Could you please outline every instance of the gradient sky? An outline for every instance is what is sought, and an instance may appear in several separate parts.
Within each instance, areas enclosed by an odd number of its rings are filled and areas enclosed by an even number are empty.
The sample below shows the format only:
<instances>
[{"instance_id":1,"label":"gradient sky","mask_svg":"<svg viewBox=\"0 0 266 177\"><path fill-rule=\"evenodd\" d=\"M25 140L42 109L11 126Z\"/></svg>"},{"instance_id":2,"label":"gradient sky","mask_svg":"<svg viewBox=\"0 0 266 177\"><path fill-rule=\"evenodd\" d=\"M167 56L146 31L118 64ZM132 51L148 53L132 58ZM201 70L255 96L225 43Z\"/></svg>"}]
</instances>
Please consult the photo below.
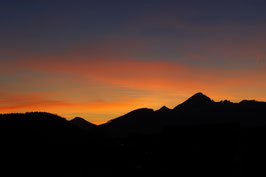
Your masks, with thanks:
<instances>
[{"instance_id":1,"label":"gradient sky","mask_svg":"<svg viewBox=\"0 0 266 177\"><path fill-rule=\"evenodd\" d=\"M172 0L123 0L119 1L111 0L71 0L0 0L0 112L5 113L12 112L45 111L58 114L69 119L80 116L94 123L102 123L137 108L146 107L157 109L164 105L172 108L197 92L202 92L216 101L227 99L237 102L243 99L253 99L266 101L266 1L262 0Z\"/></svg>"}]
</instances>

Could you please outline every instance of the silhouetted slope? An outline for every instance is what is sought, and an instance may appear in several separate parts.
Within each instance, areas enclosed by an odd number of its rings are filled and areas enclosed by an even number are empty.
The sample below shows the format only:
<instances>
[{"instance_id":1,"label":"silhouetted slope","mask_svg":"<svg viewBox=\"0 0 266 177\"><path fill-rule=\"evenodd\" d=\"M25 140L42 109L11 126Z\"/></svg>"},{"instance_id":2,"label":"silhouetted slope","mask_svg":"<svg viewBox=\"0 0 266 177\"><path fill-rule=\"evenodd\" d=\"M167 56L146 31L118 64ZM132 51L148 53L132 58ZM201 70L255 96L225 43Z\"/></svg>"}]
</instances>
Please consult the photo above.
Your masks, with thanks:
<instances>
[{"instance_id":1,"label":"silhouetted slope","mask_svg":"<svg viewBox=\"0 0 266 177\"><path fill-rule=\"evenodd\" d=\"M78 117L75 118L69 121L72 123L72 124L84 130L86 130L97 127L98 126L94 124L87 121L82 118Z\"/></svg>"},{"instance_id":2,"label":"silhouetted slope","mask_svg":"<svg viewBox=\"0 0 266 177\"><path fill-rule=\"evenodd\" d=\"M185 108L188 109L192 109L196 108L198 109L205 106L208 106L214 103L214 101L212 101L209 97L205 95L200 92L198 93L197 93L191 97L186 100L186 101L179 105L174 108L173 110L181 109Z\"/></svg>"},{"instance_id":3,"label":"silhouetted slope","mask_svg":"<svg viewBox=\"0 0 266 177\"><path fill-rule=\"evenodd\" d=\"M1 154L1 165L0 172L1 176L79 176L81 167L81 159L75 157L82 148L82 144L88 142L87 138L84 138L85 135L80 130L65 119L59 116L53 114L40 112L31 112L33 113L17 114L0 114L0 140L1 144L0 148ZM71 166L71 168L66 168L66 166ZM78 147L77 151L74 147ZM73 152L69 152L70 148ZM88 147L87 150L91 150Z\"/></svg>"},{"instance_id":4,"label":"silhouetted slope","mask_svg":"<svg viewBox=\"0 0 266 177\"><path fill-rule=\"evenodd\" d=\"M151 110L146 108L136 110L118 118L112 120L101 126L107 128L111 131L115 131L118 135L119 133L122 135L138 133L160 133L162 129L166 126L179 125L192 125L230 123L236 123L247 126L257 126L266 125L266 120L262 119L261 115L266 114L266 102L248 101L243 101L239 103L232 103L226 100L225 101L215 102L205 95L201 93L197 93L173 109L172 110L166 107L162 107L162 108L156 111Z\"/></svg>"},{"instance_id":5,"label":"silhouetted slope","mask_svg":"<svg viewBox=\"0 0 266 177\"><path fill-rule=\"evenodd\" d=\"M156 111L145 108L136 110L110 121L105 124L86 130L73 125L73 121L68 121L59 116L47 113L6 114L0 116L0 140L1 162L0 175L5 176L73 176L77 177L100 176L139 176L143 177L152 176L189 176L224 177L228 176L235 177L244 176L242 177L266 176L265 168L266 164L266 145L265 141L266 133L266 103L250 100L245 100L238 103L232 103L228 100L215 102L199 92L174 109L163 107ZM74 121L85 123L82 119L78 118ZM2 175L5 171L9 175Z\"/></svg>"},{"instance_id":6,"label":"silhouetted slope","mask_svg":"<svg viewBox=\"0 0 266 177\"><path fill-rule=\"evenodd\" d=\"M151 129L147 129L147 125L148 126L153 123L154 112L152 109L142 108L141 108L128 113L120 117L111 120L104 124L100 125L101 128L108 129L109 135L124 136L133 133L143 133L152 131Z\"/></svg>"},{"instance_id":7,"label":"silhouetted slope","mask_svg":"<svg viewBox=\"0 0 266 177\"><path fill-rule=\"evenodd\" d=\"M15 142L13 143L20 142L30 143L34 144L39 143L43 144L50 143L71 143L77 140L75 136L79 134L79 129L75 127L69 122L63 118L59 116L53 114L41 112L31 112L33 113L18 114L20 113L14 114L0 114L0 133L5 134L5 140Z\"/></svg>"},{"instance_id":8,"label":"silhouetted slope","mask_svg":"<svg viewBox=\"0 0 266 177\"><path fill-rule=\"evenodd\" d=\"M259 126L266 123L266 120L261 119L261 115L266 114L266 104L263 102L257 102L251 101L253 102L246 101L238 103L233 103L227 100L218 102L214 102L208 97L202 94L196 94L183 103L177 106L173 111L171 121L174 121L171 123L182 124L196 124L221 123L225 123L236 122L242 125L250 126L255 125Z\"/></svg>"},{"instance_id":9,"label":"silhouetted slope","mask_svg":"<svg viewBox=\"0 0 266 177\"><path fill-rule=\"evenodd\" d=\"M154 111L152 109L144 108L140 108L142 109L138 109L130 112L120 117L113 119L108 122L107 123L107 124L111 124L118 123L126 121L134 121L141 120L140 116L141 117L148 117L152 114L153 114Z\"/></svg>"}]
</instances>

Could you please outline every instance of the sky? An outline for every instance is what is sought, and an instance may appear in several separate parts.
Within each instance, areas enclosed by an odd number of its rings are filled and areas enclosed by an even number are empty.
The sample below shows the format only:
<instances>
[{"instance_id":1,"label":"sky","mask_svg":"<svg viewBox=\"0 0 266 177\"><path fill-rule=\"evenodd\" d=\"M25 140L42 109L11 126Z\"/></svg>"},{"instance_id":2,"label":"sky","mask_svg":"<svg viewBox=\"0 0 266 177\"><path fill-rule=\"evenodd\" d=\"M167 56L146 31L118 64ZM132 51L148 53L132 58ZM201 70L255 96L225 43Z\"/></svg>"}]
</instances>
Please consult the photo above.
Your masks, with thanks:
<instances>
[{"instance_id":1,"label":"sky","mask_svg":"<svg viewBox=\"0 0 266 177\"><path fill-rule=\"evenodd\" d=\"M40 111L55 113L70 119L78 116L96 124L100 124L138 108L147 107L157 110L164 105L171 108L181 103L197 92L202 92L216 101L227 99L236 102L246 99L266 100L266 1L260 0L160 0L94 0L0 0L0 113Z\"/></svg>"}]
</instances>

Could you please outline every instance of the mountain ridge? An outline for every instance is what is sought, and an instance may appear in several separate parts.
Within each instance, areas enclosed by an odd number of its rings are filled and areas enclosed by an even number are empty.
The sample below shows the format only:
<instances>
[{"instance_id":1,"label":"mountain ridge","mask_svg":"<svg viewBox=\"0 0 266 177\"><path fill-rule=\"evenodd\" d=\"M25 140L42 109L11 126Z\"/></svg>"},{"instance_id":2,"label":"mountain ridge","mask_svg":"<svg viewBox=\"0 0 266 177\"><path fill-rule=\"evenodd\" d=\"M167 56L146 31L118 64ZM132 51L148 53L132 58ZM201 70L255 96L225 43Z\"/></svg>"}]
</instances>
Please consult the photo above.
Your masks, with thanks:
<instances>
[{"instance_id":1,"label":"mountain ridge","mask_svg":"<svg viewBox=\"0 0 266 177\"><path fill-rule=\"evenodd\" d=\"M73 125L74 121L86 123L83 118L76 118L69 120L53 114L47 113L0 114L1 147L7 147L2 154L2 162L13 162L7 165L12 167L7 172L17 169L35 170L34 175L46 172L45 176L85 176L131 176L152 176L172 176L174 172L178 176L196 176L200 174L204 176L235 176L230 174L236 172L237 176L243 176L239 171L248 170L249 174L244 176L258 176L265 171L265 145L264 141L266 134L266 102L250 101L245 100L238 103L232 103L226 100L218 102L211 101L203 95L199 94L190 99L186 100L181 108L174 110L164 106L158 110L143 108L132 111L102 125L96 126L91 129L83 129ZM261 170L254 175L254 171L258 170L259 165ZM20 172L17 176L21 174L21 170L14 170ZM12 163L16 160L21 163ZM165 174L165 170L170 172Z\"/></svg>"},{"instance_id":2,"label":"mountain ridge","mask_svg":"<svg viewBox=\"0 0 266 177\"><path fill-rule=\"evenodd\" d=\"M254 111L263 112L262 109L266 108L266 102L253 100L243 100L237 103L234 103L227 100L216 102L201 92L198 92L190 97L182 103L171 109L163 105L160 109L156 110L148 108L140 108L129 112L123 115L116 118L110 120L105 123L98 125L96 125L82 118L78 117L67 121L81 129L86 130L97 127L116 127L116 129L138 129L139 133L144 129L156 129L156 131L161 130L165 126L180 124L207 123L212 123L216 121L217 123L225 121L235 121L239 122L250 121L252 120L249 118L243 118L242 120L237 116L233 117L229 114L235 115L239 114L243 117L248 117L243 114L247 111L247 115L254 114L260 114ZM52 117L59 118L63 120L64 118L53 114L40 112L34 112L32 113L25 113L25 116L33 118L34 117ZM4 117L14 117L23 116L23 114L16 114L0 114ZM264 125L264 120L259 120L262 121Z\"/></svg>"},{"instance_id":3,"label":"mountain ridge","mask_svg":"<svg viewBox=\"0 0 266 177\"><path fill-rule=\"evenodd\" d=\"M164 106L158 110L154 111L151 109L145 108L137 109L117 118L111 120L106 123L98 126L107 128L111 133L114 129L116 134L125 135L137 133L160 133L164 127L178 125L188 125L211 124L217 124L235 122L246 126L255 125L257 126L261 124L266 125L266 119L262 120L259 116L254 118L251 117L253 116L266 114L266 102L252 101L242 101L238 103L233 103L227 100L216 102L207 96L200 92L198 92L183 102L172 109L170 109Z\"/></svg>"}]
</instances>

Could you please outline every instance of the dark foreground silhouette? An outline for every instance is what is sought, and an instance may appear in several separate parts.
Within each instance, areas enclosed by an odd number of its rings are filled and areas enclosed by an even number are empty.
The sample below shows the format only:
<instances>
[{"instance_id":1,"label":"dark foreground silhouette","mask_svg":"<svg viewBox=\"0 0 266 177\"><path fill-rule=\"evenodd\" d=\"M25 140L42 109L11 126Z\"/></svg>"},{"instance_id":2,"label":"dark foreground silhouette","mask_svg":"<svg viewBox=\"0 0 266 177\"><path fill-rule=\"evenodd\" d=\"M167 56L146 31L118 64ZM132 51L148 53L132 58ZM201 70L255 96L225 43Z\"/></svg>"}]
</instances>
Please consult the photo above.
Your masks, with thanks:
<instances>
[{"instance_id":1,"label":"dark foreground silhouette","mask_svg":"<svg viewBox=\"0 0 266 177\"><path fill-rule=\"evenodd\" d=\"M81 118L77 118L68 121L59 116L47 113L4 114L0 116L0 153L1 162L0 171L1 176L42 176L55 177L72 176L76 177L95 176L197 176L225 177L266 176L266 102L261 102L244 100L239 103L232 103L228 101L215 102L201 93L197 93L181 104L172 109L164 107L156 111L145 108L136 110L98 126L90 123Z\"/></svg>"}]
</instances>

